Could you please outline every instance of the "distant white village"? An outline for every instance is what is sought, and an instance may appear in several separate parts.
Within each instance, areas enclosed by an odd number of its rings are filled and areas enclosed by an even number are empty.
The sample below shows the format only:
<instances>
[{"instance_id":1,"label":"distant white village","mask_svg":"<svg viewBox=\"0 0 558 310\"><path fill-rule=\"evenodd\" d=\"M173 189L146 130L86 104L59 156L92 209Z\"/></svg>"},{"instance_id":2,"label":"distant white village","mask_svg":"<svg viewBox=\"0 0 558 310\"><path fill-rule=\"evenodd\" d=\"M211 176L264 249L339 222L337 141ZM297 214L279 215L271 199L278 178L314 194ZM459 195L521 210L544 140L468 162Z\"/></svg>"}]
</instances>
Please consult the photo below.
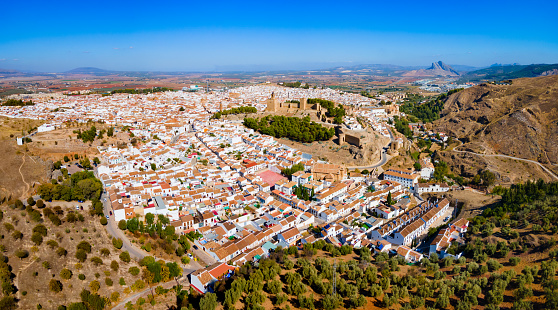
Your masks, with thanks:
<instances>
[{"instance_id":1,"label":"distant white village","mask_svg":"<svg viewBox=\"0 0 558 310\"><path fill-rule=\"evenodd\" d=\"M393 106L377 106L378 100L328 89L298 89L275 86L249 86L218 93L180 91L138 95L127 94L74 96L52 95L34 98L35 105L22 107L0 107L0 114L11 117L42 119L48 123L38 128L38 132L54 130L69 122L101 121L118 128L126 125L139 143L121 148L106 146L99 147L101 164L96 167L96 175L103 182L112 211L111 220L118 221L137 217L142 221L148 213L167 216L176 233L181 234L197 231L203 236L195 241L195 246L207 253L212 259L210 266L191 274L191 285L203 294L211 284L235 266L264 257L278 247L300 246L321 239L338 246L368 247L378 252L391 252L411 263L417 262L430 253L436 253L440 256L453 255L448 250L454 242L461 242L469 223L465 219L449 222L453 215L453 208L448 200L426 201L419 198L422 193L447 192L453 188L442 183L419 183L419 179L428 180L434 175L434 167L428 158L422 160L420 170L391 169L384 172L381 180L372 175L350 172L343 166L329 163L282 144L272 137L260 134L243 126L241 121L209 120L218 110L250 105L264 112L266 100L273 94L281 101L305 98L321 98L354 107L353 114L344 118L344 125L353 130L363 129L357 118L361 119L380 135L389 136L387 120L395 112ZM430 228L448 224L425 250L421 241ZM304 167L289 178L280 172L298 163ZM311 199L306 201L297 197L295 190L302 188Z\"/></svg>"}]
</instances>

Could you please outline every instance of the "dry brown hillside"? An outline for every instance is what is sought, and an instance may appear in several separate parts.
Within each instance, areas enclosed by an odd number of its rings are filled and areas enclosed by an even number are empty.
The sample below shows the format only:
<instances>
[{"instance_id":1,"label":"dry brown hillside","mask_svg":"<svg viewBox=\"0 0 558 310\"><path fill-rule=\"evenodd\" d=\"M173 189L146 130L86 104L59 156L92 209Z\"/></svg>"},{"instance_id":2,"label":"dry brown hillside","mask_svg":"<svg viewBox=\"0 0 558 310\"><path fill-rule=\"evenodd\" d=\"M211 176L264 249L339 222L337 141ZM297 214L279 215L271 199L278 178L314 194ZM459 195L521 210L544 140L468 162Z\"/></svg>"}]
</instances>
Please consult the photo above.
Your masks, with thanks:
<instances>
[{"instance_id":1,"label":"dry brown hillside","mask_svg":"<svg viewBox=\"0 0 558 310\"><path fill-rule=\"evenodd\" d=\"M517 79L510 85L500 85L482 84L451 95L446 102L440 119L434 124L437 129L467 142L470 149L487 154L503 154L528 159L537 160L542 163L558 164L558 76Z\"/></svg>"}]
</instances>

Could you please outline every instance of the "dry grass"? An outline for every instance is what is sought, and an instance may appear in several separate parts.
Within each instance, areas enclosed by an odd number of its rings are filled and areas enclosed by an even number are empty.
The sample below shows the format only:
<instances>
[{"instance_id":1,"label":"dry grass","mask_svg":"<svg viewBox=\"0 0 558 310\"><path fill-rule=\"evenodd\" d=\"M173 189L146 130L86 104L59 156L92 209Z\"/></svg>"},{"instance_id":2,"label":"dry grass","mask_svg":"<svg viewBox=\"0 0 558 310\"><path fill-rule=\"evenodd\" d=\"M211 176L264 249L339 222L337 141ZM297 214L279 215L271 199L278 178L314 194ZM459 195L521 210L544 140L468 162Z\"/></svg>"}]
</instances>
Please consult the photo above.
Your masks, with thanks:
<instances>
[{"instance_id":1,"label":"dry grass","mask_svg":"<svg viewBox=\"0 0 558 310\"><path fill-rule=\"evenodd\" d=\"M6 248L4 255L8 256L16 277L14 281L20 293L26 292L26 296L20 295L19 309L34 309L39 302L46 309L55 309L61 304L67 305L72 302L80 301L80 292L84 289L88 289L89 283L94 280L98 280L102 284L98 294L109 297L112 292L119 292L123 298L125 289L133 284L141 275L133 276L127 271L130 266L139 266L133 260L129 263L122 262L119 258L120 251L113 247L111 240L97 217L93 217L88 214L87 208L81 212L85 218L85 222L65 223L57 227L53 225L48 219L43 223L49 230L41 245L37 246L31 241L32 229L38 224L29 218L25 211L8 208L4 208L4 218L3 223L12 223L16 229L24 233L21 241L15 242L4 225L0 226L3 239L0 243ZM92 250L82 267L78 268L78 261L75 257L77 243L87 240L92 246ZM59 280L63 283L63 291L59 293L53 293L48 288L48 282L53 278ZM47 244L47 240L54 240L69 253L65 256L59 257L56 253L56 248L52 249ZM20 260L14 256L14 252L20 249L29 250L30 256ZM60 279L60 271L64 268L70 269L74 276L69 280ZM103 264L98 266L93 265L90 259L97 256L103 260ZM110 265L113 260L117 261L120 267L117 272L111 269ZM100 254L102 247L110 250L109 256L105 257ZM77 203L68 203L69 207L65 208L65 214L69 211L75 210L74 205ZM107 286L104 278L110 278L113 282L113 286ZM84 274L86 278L83 282L78 279L78 274ZM118 283L121 277L125 279L126 285L122 286ZM47 261L51 269L46 269L43 265ZM95 278L97 273L100 278ZM108 277L104 272L108 272Z\"/></svg>"}]
</instances>

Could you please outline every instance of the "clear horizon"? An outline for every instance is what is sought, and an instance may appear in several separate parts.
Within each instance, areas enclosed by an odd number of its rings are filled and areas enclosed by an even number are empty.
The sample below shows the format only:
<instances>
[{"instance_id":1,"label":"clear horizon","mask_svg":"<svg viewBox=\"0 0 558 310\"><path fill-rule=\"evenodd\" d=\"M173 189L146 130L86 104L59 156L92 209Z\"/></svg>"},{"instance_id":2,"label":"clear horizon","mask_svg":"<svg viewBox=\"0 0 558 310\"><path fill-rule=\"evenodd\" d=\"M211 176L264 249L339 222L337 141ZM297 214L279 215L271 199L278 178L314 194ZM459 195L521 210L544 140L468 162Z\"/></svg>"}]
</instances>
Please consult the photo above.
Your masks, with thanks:
<instances>
[{"instance_id":1,"label":"clear horizon","mask_svg":"<svg viewBox=\"0 0 558 310\"><path fill-rule=\"evenodd\" d=\"M558 20L553 16L558 8L558 3L549 1L520 2L516 1L470 2L466 5L444 1L435 1L425 5L401 0L397 5L387 3L331 2L289 2L277 3L246 2L241 5L217 1L208 5L195 3L173 2L158 7L148 2L98 2L94 8L87 4L64 1L56 4L32 1L24 7L14 2L6 3L4 23L0 41L0 68L44 72L61 72L80 67L91 67L119 71L228 71L221 68L261 68L265 70L303 70L327 68L327 63L333 66L355 64L390 64L404 66L427 66L439 60L451 65L485 67L495 63L558 63Z\"/></svg>"}]
</instances>

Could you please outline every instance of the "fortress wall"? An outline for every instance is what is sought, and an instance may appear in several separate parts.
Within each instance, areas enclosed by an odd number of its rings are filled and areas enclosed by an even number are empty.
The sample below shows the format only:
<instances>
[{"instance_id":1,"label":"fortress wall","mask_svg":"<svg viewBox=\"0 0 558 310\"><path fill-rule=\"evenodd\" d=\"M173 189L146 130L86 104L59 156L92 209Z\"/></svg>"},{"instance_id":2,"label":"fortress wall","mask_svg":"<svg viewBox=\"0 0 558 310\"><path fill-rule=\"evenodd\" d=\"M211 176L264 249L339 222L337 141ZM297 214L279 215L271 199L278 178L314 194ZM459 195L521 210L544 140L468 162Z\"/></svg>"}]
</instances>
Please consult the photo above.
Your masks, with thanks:
<instances>
[{"instance_id":1,"label":"fortress wall","mask_svg":"<svg viewBox=\"0 0 558 310\"><path fill-rule=\"evenodd\" d=\"M345 141L350 144L353 145L358 146L356 147L361 147L361 139L357 137L351 135L345 134Z\"/></svg>"}]
</instances>

